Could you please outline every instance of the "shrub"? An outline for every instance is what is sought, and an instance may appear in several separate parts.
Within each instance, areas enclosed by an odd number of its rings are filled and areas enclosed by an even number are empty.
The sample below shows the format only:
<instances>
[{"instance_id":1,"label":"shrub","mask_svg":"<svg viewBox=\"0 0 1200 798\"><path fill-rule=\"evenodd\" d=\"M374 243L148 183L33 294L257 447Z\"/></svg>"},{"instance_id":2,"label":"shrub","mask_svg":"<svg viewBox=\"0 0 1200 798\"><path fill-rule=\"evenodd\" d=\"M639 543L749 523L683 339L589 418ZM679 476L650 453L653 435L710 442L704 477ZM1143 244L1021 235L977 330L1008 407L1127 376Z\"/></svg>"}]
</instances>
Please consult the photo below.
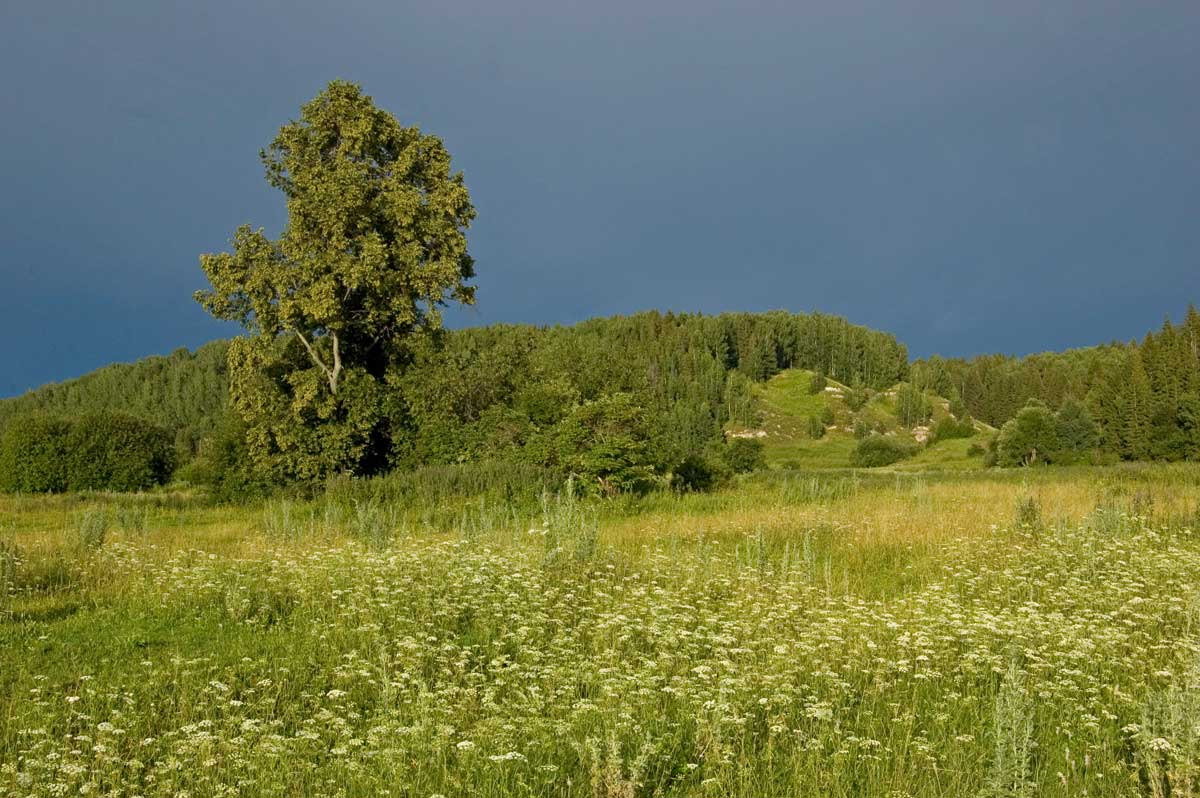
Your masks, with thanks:
<instances>
[{"instance_id":1,"label":"shrub","mask_svg":"<svg viewBox=\"0 0 1200 798\"><path fill-rule=\"evenodd\" d=\"M697 454L689 454L677 465L673 471L671 482L672 489L682 492L703 492L713 489L721 480L722 475L719 468L705 458Z\"/></svg>"},{"instance_id":2,"label":"shrub","mask_svg":"<svg viewBox=\"0 0 1200 798\"><path fill-rule=\"evenodd\" d=\"M630 393L614 393L586 403L576 408L554 428L555 464L567 473L577 476L588 491L606 496L629 492L643 493L654 484L654 461L648 445L650 433L647 428L646 411Z\"/></svg>"},{"instance_id":3,"label":"shrub","mask_svg":"<svg viewBox=\"0 0 1200 798\"><path fill-rule=\"evenodd\" d=\"M809 394L816 394L820 393L824 390L828 383L826 375L821 371L817 371L811 376L809 384Z\"/></svg>"},{"instance_id":4,"label":"shrub","mask_svg":"<svg viewBox=\"0 0 1200 798\"><path fill-rule=\"evenodd\" d=\"M0 440L0 490L8 492L61 492L68 488L66 462L72 426L69 421L43 416L30 416L9 421Z\"/></svg>"},{"instance_id":5,"label":"shrub","mask_svg":"<svg viewBox=\"0 0 1200 798\"><path fill-rule=\"evenodd\" d=\"M938 441L954 439L969 438L973 436L975 432L972 420L968 417L961 420L948 416L938 421L934 427L933 438Z\"/></svg>"},{"instance_id":6,"label":"shrub","mask_svg":"<svg viewBox=\"0 0 1200 798\"><path fill-rule=\"evenodd\" d=\"M1034 531L1042 529L1042 518L1040 502L1034 496L1024 495L1017 499L1014 515L1014 527Z\"/></svg>"},{"instance_id":7,"label":"shrub","mask_svg":"<svg viewBox=\"0 0 1200 798\"><path fill-rule=\"evenodd\" d=\"M78 556L87 556L94 553L100 549L105 541L110 523L109 515L103 510L91 508L84 511L75 518L75 525L70 538L72 548Z\"/></svg>"},{"instance_id":8,"label":"shrub","mask_svg":"<svg viewBox=\"0 0 1200 798\"><path fill-rule=\"evenodd\" d=\"M809 437L815 440L823 437L825 433L826 429L825 425L820 416L815 414L809 416L807 424L807 429Z\"/></svg>"},{"instance_id":9,"label":"shrub","mask_svg":"<svg viewBox=\"0 0 1200 798\"><path fill-rule=\"evenodd\" d=\"M878 435L873 435L860 440L851 456L851 466L863 468L877 467L889 465L912 456L920 448L914 443L890 437Z\"/></svg>"},{"instance_id":10,"label":"shrub","mask_svg":"<svg viewBox=\"0 0 1200 798\"><path fill-rule=\"evenodd\" d=\"M727 442L722 451L722 456L726 465L735 473L745 473L760 469L765 466L764 447L761 441L753 439L741 438L733 438Z\"/></svg>"},{"instance_id":11,"label":"shrub","mask_svg":"<svg viewBox=\"0 0 1200 798\"><path fill-rule=\"evenodd\" d=\"M846 389L843 395L846 403L850 410L856 412L866 405L870 398L871 394L868 389L860 387Z\"/></svg>"},{"instance_id":12,"label":"shrub","mask_svg":"<svg viewBox=\"0 0 1200 798\"><path fill-rule=\"evenodd\" d=\"M872 431L870 425L862 419L856 419L853 428L853 433L855 438L861 440L870 436Z\"/></svg>"},{"instance_id":13,"label":"shrub","mask_svg":"<svg viewBox=\"0 0 1200 798\"><path fill-rule=\"evenodd\" d=\"M174 466L175 442L173 435L166 430L149 422L126 415L113 413L93 413L82 416L75 421L66 442L67 454L66 463L67 485L72 490L137 491L165 483L170 477Z\"/></svg>"}]
</instances>

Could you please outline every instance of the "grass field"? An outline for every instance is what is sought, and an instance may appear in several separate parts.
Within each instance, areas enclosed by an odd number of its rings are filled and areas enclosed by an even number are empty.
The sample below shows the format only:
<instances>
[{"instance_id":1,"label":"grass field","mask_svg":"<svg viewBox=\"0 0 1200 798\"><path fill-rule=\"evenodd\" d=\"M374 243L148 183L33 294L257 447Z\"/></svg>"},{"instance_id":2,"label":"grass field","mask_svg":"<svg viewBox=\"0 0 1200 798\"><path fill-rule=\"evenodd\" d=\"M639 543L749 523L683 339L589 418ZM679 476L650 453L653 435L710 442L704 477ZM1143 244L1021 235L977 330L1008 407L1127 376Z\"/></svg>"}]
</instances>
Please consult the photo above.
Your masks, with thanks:
<instances>
[{"instance_id":1,"label":"grass field","mask_svg":"<svg viewBox=\"0 0 1200 798\"><path fill-rule=\"evenodd\" d=\"M589 504L554 497L513 507L465 500L448 512L362 500L273 501L251 507L221 507L192 495L0 497L0 794L10 795L681 796L1187 796L1200 788L1200 467L1144 466L1007 472L767 472L718 493Z\"/></svg>"}]
</instances>

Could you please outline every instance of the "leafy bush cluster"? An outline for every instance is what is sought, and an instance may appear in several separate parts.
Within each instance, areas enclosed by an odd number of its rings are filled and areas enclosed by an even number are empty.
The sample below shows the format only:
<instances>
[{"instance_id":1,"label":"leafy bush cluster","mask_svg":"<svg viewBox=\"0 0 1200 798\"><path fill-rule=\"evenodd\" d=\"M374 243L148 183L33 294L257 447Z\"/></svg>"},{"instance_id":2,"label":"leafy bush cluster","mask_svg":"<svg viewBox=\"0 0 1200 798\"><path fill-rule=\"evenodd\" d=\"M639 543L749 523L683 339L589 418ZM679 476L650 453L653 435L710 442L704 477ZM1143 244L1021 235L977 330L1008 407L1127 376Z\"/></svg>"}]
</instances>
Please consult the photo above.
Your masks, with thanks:
<instances>
[{"instance_id":1,"label":"leafy bush cluster","mask_svg":"<svg viewBox=\"0 0 1200 798\"><path fill-rule=\"evenodd\" d=\"M174 436L164 428L138 418L118 413L94 412L69 420L37 415L15 419L7 425L0 439L0 490L8 492L60 492L70 490L137 491L165 483L172 474L176 456Z\"/></svg>"},{"instance_id":2,"label":"leafy bush cluster","mask_svg":"<svg viewBox=\"0 0 1200 798\"><path fill-rule=\"evenodd\" d=\"M972 437L975 433L974 422L968 417L960 420L951 416L947 416L936 423L933 430L933 439L937 441L968 438Z\"/></svg>"},{"instance_id":3,"label":"leafy bush cluster","mask_svg":"<svg viewBox=\"0 0 1200 798\"><path fill-rule=\"evenodd\" d=\"M1083 403L1068 396L1056 414L1038 400L1032 400L1011 420L1004 424L995 440L995 462L1002 467L1025 466L1050 463L1070 463L1083 461L1097 448L1100 438L1098 428L1089 411Z\"/></svg>"},{"instance_id":4,"label":"leafy bush cluster","mask_svg":"<svg viewBox=\"0 0 1200 798\"><path fill-rule=\"evenodd\" d=\"M880 435L871 435L860 440L851 455L851 463L854 467L863 468L877 467L889 465L912 456L921 448L914 442L895 437Z\"/></svg>"}]
</instances>

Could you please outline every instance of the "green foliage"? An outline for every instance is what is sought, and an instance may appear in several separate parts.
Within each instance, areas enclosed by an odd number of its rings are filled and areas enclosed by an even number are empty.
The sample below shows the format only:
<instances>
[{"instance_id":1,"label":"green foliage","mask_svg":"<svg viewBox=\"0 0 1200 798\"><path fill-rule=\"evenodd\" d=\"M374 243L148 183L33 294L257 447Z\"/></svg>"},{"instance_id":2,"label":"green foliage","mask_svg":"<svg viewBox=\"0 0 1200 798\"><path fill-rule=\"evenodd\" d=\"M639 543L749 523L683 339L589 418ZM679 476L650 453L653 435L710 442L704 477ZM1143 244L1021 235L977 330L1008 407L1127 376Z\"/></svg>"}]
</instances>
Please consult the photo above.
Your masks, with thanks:
<instances>
[{"instance_id":1,"label":"green foliage","mask_svg":"<svg viewBox=\"0 0 1200 798\"><path fill-rule=\"evenodd\" d=\"M933 358L912 364L914 380L946 395L960 396L969 413L993 425L1001 425L1014 418L1031 398L1061 410L1076 397L1086 397L1086 404L1099 436L1095 444L1087 445L1088 425L1082 420L1076 432L1083 437L1062 448L1060 460L1101 459L1200 459L1200 451L1190 430L1190 412L1184 408L1188 397L1200 393L1200 312L1190 305L1181 324L1166 320L1159 331L1147 334L1140 343L1112 344L1057 353L1043 353L1022 358L987 355L969 360ZM1080 417L1072 408L1067 418Z\"/></svg>"},{"instance_id":2,"label":"green foliage","mask_svg":"<svg viewBox=\"0 0 1200 798\"><path fill-rule=\"evenodd\" d=\"M68 419L95 410L130 408L132 414L171 430L183 481L208 485L219 498L245 497L297 480L319 485L331 462L343 463L331 473L372 473L483 460L542 466L556 463L556 427L582 404L615 393L634 393L646 416L648 460L663 474L688 456L720 443L727 424L752 429L761 423L764 399L758 386L737 366L761 356L801 377L795 398L822 403L805 411L824 414L824 396L807 395L808 370L824 370L833 378L882 389L907 375L907 355L893 337L820 314L723 314L719 316L651 313L592 320L570 327L496 326L409 337L363 375L350 369L348 338L338 348L344 362L336 398L331 395L328 378L304 346L307 342L328 367L333 343L325 331L303 343L295 333L209 344L199 350L103 369L86 377L0 403L0 419L43 406ZM257 280L267 281L273 269L250 269Z\"/></svg>"},{"instance_id":3,"label":"green foliage","mask_svg":"<svg viewBox=\"0 0 1200 798\"><path fill-rule=\"evenodd\" d=\"M236 339L228 350L232 408L247 424L248 449L258 468L278 480L314 480L337 472L368 473L386 464L381 392L387 375L414 336L441 328L440 308L450 299L472 303L473 260L467 253L465 231L475 215L461 173L451 173L449 155L438 138L404 127L352 84L336 80L301 110L300 119L284 125L262 156L268 182L286 196L289 221L278 241L244 225L234 234L233 252L201 256L201 265L213 288L195 297L214 317L240 322L252 337Z\"/></svg>"},{"instance_id":4,"label":"green foliage","mask_svg":"<svg viewBox=\"0 0 1200 798\"><path fill-rule=\"evenodd\" d=\"M820 415L815 414L808 417L807 426L807 431L809 438L816 440L824 437L826 430L825 423Z\"/></svg>"},{"instance_id":5,"label":"green foliage","mask_svg":"<svg viewBox=\"0 0 1200 798\"><path fill-rule=\"evenodd\" d=\"M867 404L871 397L871 391L862 387L851 387L844 390L843 394L847 407L853 412L858 412Z\"/></svg>"},{"instance_id":6,"label":"green foliage","mask_svg":"<svg viewBox=\"0 0 1200 798\"><path fill-rule=\"evenodd\" d=\"M176 454L173 437L166 429L127 415L116 413L90 413L75 419L66 442L66 461L67 481L71 490L137 491L166 483L172 475Z\"/></svg>"},{"instance_id":7,"label":"green foliage","mask_svg":"<svg viewBox=\"0 0 1200 798\"><path fill-rule=\"evenodd\" d=\"M765 467L764 447L761 441L755 439L739 438L730 438L721 449L721 455L726 466L735 473L748 473Z\"/></svg>"},{"instance_id":8,"label":"green foliage","mask_svg":"<svg viewBox=\"0 0 1200 798\"><path fill-rule=\"evenodd\" d=\"M832 405L826 403L823 407L820 414L820 419L823 425L827 427L834 425L836 417Z\"/></svg>"},{"instance_id":9,"label":"green foliage","mask_svg":"<svg viewBox=\"0 0 1200 798\"><path fill-rule=\"evenodd\" d=\"M911 384L906 383L899 386L896 395L896 409L897 417L902 426L910 428L924 424L932 417L932 406L924 392Z\"/></svg>"},{"instance_id":10,"label":"green foliage","mask_svg":"<svg viewBox=\"0 0 1200 798\"><path fill-rule=\"evenodd\" d=\"M975 433L974 423L969 417L959 420L952 415L941 418L933 427L933 440L938 441L972 437Z\"/></svg>"},{"instance_id":11,"label":"green foliage","mask_svg":"<svg viewBox=\"0 0 1200 798\"><path fill-rule=\"evenodd\" d=\"M11 420L0 441L0 489L9 492L56 492L68 490L136 491L166 483L172 475L176 454L173 436L166 430L143 420L119 413L91 412L71 421L38 415Z\"/></svg>"},{"instance_id":12,"label":"green foliage","mask_svg":"<svg viewBox=\"0 0 1200 798\"><path fill-rule=\"evenodd\" d=\"M247 425L235 414L227 414L219 421L213 434L202 441L195 459L180 469L177 475L181 481L208 487L213 498L223 502L244 500L268 493L273 485L269 477L256 469L247 449Z\"/></svg>"},{"instance_id":13,"label":"green foliage","mask_svg":"<svg viewBox=\"0 0 1200 798\"><path fill-rule=\"evenodd\" d=\"M769 378L779 370L778 353L774 341L768 336L755 336L750 339L748 347L739 356L739 370L752 380L761 382Z\"/></svg>"},{"instance_id":14,"label":"green foliage","mask_svg":"<svg viewBox=\"0 0 1200 798\"><path fill-rule=\"evenodd\" d=\"M0 427L10 420L40 413L68 420L90 412L119 412L129 414L182 434L181 441L189 442L189 448L214 431L224 411L228 390L226 341L214 341L191 352L182 348L166 356L151 356L130 364L111 364L74 380L47 385L15 398L0 400ZM194 450L182 452L181 463L190 458Z\"/></svg>"},{"instance_id":15,"label":"green foliage","mask_svg":"<svg viewBox=\"0 0 1200 798\"><path fill-rule=\"evenodd\" d=\"M1033 798L1037 793L1037 783L1033 780L1032 765L1035 746L1033 725L1034 701L1025 687L1023 675L1015 662L1010 662L995 701L992 741L993 751L983 787L978 793L978 798Z\"/></svg>"},{"instance_id":16,"label":"green foliage","mask_svg":"<svg viewBox=\"0 0 1200 798\"><path fill-rule=\"evenodd\" d=\"M34 415L10 420L0 438L0 490L7 492L60 492L68 489L67 459L72 425L68 421L44 415Z\"/></svg>"},{"instance_id":17,"label":"green foliage","mask_svg":"<svg viewBox=\"0 0 1200 798\"><path fill-rule=\"evenodd\" d=\"M810 394L818 394L824 391L828 384L828 380L823 371L818 370L813 373L809 383L808 390Z\"/></svg>"},{"instance_id":18,"label":"green foliage","mask_svg":"<svg viewBox=\"0 0 1200 798\"><path fill-rule=\"evenodd\" d=\"M1035 496L1024 495L1017 498L1014 515L1014 527L1028 531L1039 531L1042 527L1042 516L1040 503Z\"/></svg>"},{"instance_id":19,"label":"green foliage","mask_svg":"<svg viewBox=\"0 0 1200 798\"><path fill-rule=\"evenodd\" d=\"M1031 403L1001 428L997 441L997 465L1004 467L1025 466L1048 462L1059 447L1057 422L1053 413L1041 403Z\"/></svg>"},{"instance_id":20,"label":"green foliage","mask_svg":"<svg viewBox=\"0 0 1200 798\"><path fill-rule=\"evenodd\" d=\"M654 484L655 464L650 456L649 435L645 410L630 393L615 393L590 401L578 407L553 429L554 446L552 463L577 479L585 491L604 496L613 496L622 493L646 491Z\"/></svg>"},{"instance_id":21,"label":"green foliage","mask_svg":"<svg viewBox=\"0 0 1200 798\"><path fill-rule=\"evenodd\" d=\"M920 447L914 443L894 437L879 435L872 435L860 440L851 454L851 465L857 468L869 468L890 465L912 456L917 453Z\"/></svg>"},{"instance_id":22,"label":"green foliage","mask_svg":"<svg viewBox=\"0 0 1200 798\"><path fill-rule=\"evenodd\" d=\"M700 454L689 454L673 469L671 484L672 488L681 492L698 492L709 491L718 485L727 474L723 473L721 467Z\"/></svg>"},{"instance_id":23,"label":"green foliage","mask_svg":"<svg viewBox=\"0 0 1200 798\"><path fill-rule=\"evenodd\" d=\"M77 515L70 542L76 556L88 557L101 549L106 538L110 524L110 519L108 513L102 509L88 508Z\"/></svg>"},{"instance_id":24,"label":"green foliage","mask_svg":"<svg viewBox=\"0 0 1200 798\"><path fill-rule=\"evenodd\" d=\"M1099 431L1087 406L1073 397L1067 397L1059 408L1056 417L1058 445L1064 452L1079 453L1095 448L1099 443Z\"/></svg>"}]
</instances>

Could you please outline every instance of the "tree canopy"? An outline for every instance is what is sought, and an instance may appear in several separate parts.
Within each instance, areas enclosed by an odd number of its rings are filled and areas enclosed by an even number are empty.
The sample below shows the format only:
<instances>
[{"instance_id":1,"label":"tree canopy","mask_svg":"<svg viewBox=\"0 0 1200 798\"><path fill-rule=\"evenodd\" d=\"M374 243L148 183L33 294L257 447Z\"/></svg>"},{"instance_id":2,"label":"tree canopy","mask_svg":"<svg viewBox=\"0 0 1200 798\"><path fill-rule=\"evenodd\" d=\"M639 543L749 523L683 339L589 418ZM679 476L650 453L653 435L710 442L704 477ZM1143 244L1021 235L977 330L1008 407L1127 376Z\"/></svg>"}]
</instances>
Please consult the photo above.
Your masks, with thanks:
<instances>
[{"instance_id":1,"label":"tree canopy","mask_svg":"<svg viewBox=\"0 0 1200 798\"><path fill-rule=\"evenodd\" d=\"M474 263L467 251L466 231L475 214L462 174L451 171L451 157L438 138L404 126L351 83L336 80L301 109L299 120L288 122L261 156L269 183L286 197L288 221L279 240L268 239L261 228L239 227L233 238L233 252L201 255L201 265L212 286L195 297L213 316L238 322L251 334L230 344L229 363L232 407L246 423L250 453L260 465L285 478L315 478L334 472L366 473L384 465L386 419L380 413L380 392L389 371L405 360L405 346L414 336L441 329L441 309L449 301L474 302Z\"/></svg>"}]
</instances>

